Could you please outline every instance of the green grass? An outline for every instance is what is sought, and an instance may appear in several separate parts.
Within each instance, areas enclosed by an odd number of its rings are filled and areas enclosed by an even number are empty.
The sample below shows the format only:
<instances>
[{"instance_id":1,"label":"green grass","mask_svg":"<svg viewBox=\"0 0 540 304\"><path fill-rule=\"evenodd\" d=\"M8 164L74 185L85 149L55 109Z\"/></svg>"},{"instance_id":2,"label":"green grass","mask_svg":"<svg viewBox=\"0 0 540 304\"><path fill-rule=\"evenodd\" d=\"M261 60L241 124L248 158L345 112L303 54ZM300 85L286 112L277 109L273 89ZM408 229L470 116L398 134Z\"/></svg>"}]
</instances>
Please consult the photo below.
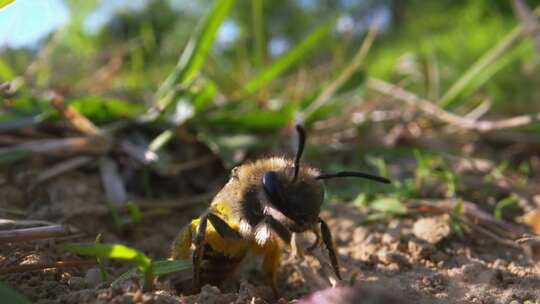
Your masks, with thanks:
<instances>
[{"instance_id":1,"label":"green grass","mask_svg":"<svg viewBox=\"0 0 540 304\"><path fill-rule=\"evenodd\" d=\"M176 96L176 87L188 87L202 67L204 63L219 27L229 12L235 0L217 0L206 16L202 21L200 25L188 43L181 56L175 69L165 80L157 91L155 99L156 105L160 108L166 108L172 102Z\"/></svg>"},{"instance_id":2,"label":"green grass","mask_svg":"<svg viewBox=\"0 0 540 304\"><path fill-rule=\"evenodd\" d=\"M143 289L148 290L152 290L154 287L154 272L151 260L143 253L135 249L119 244L101 244L97 243L93 245L84 245L70 244L65 246L65 250L80 255L93 256L100 259L115 259L126 260L136 265L138 270L143 274L144 280Z\"/></svg>"}]
</instances>

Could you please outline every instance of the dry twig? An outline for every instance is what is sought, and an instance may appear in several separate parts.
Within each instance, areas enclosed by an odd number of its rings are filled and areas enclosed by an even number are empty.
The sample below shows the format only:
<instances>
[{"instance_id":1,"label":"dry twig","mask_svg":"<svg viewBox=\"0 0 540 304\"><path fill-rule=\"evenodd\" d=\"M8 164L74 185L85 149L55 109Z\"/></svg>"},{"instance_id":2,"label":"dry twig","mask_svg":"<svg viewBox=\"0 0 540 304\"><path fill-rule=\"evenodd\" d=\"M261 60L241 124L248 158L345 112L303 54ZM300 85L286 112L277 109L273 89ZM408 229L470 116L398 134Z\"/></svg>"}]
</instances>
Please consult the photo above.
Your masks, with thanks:
<instances>
[{"instance_id":1,"label":"dry twig","mask_svg":"<svg viewBox=\"0 0 540 304\"><path fill-rule=\"evenodd\" d=\"M532 12L528 6L521 0L513 0L512 2L515 14L520 20L523 25L523 29L524 33L530 36L533 40L536 48L539 53L540 51L540 26L538 21L535 16L534 12Z\"/></svg>"},{"instance_id":2,"label":"dry twig","mask_svg":"<svg viewBox=\"0 0 540 304\"><path fill-rule=\"evenodd\" d=\"M85 135L91 136L95 136L101 133L98 127L93 124L92 122L82 115L70 105L66 105L62 96L56 93L52 93L50 101L51 105L57 110L60 115L71 127Z\"/></svg>"},{"instance_id":3,"label":"dry twig","mask_svg":"<svg viewBox=\"0 0 540 304\"><path fill-rule=\"evenodd\" d=\"M98 155L103 154L110 149L110 143L104 140L100 137L70 137L72 138L56 139L46 139L34 140L14 146L4 148L0 148L0 154L15 153L19 151L35 153L41 154L62 156L76 154L96 154Z\"/></svg>"},{"instance_id":4,"label":"dry twig","mask_svg":"<svg viewBox=\"0 0 540 304\"><path fill-rule=\"evenodd\" d=\"M528 236L525 236L516 240L516 243L520 244L531 243L540 243L540 235L532 235Z\"/></svg>"},{"instance_id":5,"label":"dry twig","mask_svg":"<svg viewBox=\"0 0 540 304\"><path fill-rule=\"evenodd\" d=\"M483 227L478 229L482 234L487 235L484 230L487 229L489 232L498 236L498 238L504 239L515 240L526 231L520 227L496 218L490 214L480 209L473 203L465 201L462 201L463 207L463 212L462 216L467 220L467 223L474 226L477 225ZM448 200L420 200L412 203L412 207L421 212L446 213L451 213L455 206L455 202Z\"/></svg>"},{"instance_id":6,"label":"dry twig","mask_svg":"<svg viewBox=\"0 0 540 304\"><path fill-rule=\"evenodd\" d=\"M522 115L510 118L498 120L477 120L463 117L447 111L441 108L435 104L412 93L400 87L378 79L370 79L367 83L368 88L379 93L395 98L404 102L410 106L416 108L432 118L460 129L474 131L482 133L505 129L520 127L528 125L534 122L540 122L540 113L526 115Z\"/></svg>"},{"instance_id":7,"label":"dry twig","mask_svg":"<svg viewBox=\"0 0 540 304\"><path fill-rule=\"evenodd\" d=\"M42 270L54 268L58 269L61 268L76 268L84 266L92 266L97 264L97 260L82 260L80 261L59 261L51 263L35 264L18 265L16 266L0 268L0 274L4 274L22 272Z\"/></svg>"},{"instance_id":8,"label":"dry twig","mask_svg":"<svg viewBox=\"0 0 540 304\"><path fill-rule=\"evenodd\" d=\"M64 225L49 225L51 226L37 227L31 228L19 229L0 231L0 244L4 243L17 242L22 242L35 240L67 236L73 233L74 229Z\"/></svg>"}]
</instances>

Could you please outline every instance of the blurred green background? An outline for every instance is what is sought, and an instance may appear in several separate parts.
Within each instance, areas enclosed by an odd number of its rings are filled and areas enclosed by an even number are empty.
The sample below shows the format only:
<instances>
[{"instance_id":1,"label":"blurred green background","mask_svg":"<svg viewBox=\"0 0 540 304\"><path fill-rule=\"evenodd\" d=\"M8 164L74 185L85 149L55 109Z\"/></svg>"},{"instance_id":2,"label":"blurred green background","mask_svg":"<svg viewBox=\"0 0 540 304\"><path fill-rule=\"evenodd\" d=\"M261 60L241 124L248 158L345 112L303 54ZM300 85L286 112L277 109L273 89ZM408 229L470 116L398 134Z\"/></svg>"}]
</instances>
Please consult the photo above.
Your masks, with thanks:
<instances>
[{"instance_id":1,"label":"blurred green background","mask_svg":"<svg viewBox=\"0 0 540 304\"><path fill-rule=\"evenodd\" d=\"M422 95L438 98L479 58L507 36L517 24L510 1L378 1L360 0L324 1L320 0L274 1L237 1L223 19L198 78L204 80L209 95L222 94L228 99L260 101L260 106L268 108L269 99L280 99L272 106L280 108L290 101L307 105L310 96L318 92L349 63L370 25L379 25L380 32L361 69L364 75L397 81L407 77L409 86ZM149 1L44 1L47 5L20 0L0 11L2 22L0 80L7 81L21 75L28 76L25 85L31 88L59 88L71 97L86 95L118 98L133 102L147 102L160 84L172 71L194 30L211 8L212 1L153 0ZM460 96L464 101L453 101L451 105L487 98L492 99L497 109L518 112L538 106L530 101L537 99L537 62L533 43L525 38L503 54L473 85ZM326 25L327 29L314 38L277 72L270 75L260 84L248 84L288 54L318 28ZM40 28L52 27L52 32L43 37L33 35L35 19L41 19ZM437 89L429 92L429 70L437 69L439 83ZM302 89L295 82L303 75L309 75L309 81L301 81ZM249 94L237 94L247 87ZM42 12L43 18L31 18ZM14 15L15 6L21 6Z\"/></svg>"},{"instance_id":2,"label":"blurred green background","mask_svg":"<svg viewBox=\"0 0 540 304\"><path fill-rule=\"evenodd\" d=\"M532 35L515 35L521 26L510 1L498 0L456 1L372 0L222 1L150 0L146 1L48 1L51 6L38 9L47 13L50 23L36 26L36 2L19 0L1 9L0 82L9 82L0 111L0 129L6 132L58 118L45 97L52 90L61 94L69 103L100 127L121 120L135 122L147 131L145 141L153 151L160 150L180 128L206 144L220 156L228 168L250 156L295 150L283 140L294 134L291 127L295 121L304 122L310 132L313 148L308 150L308 159L318 161L332 158L336 162L324 162L323 169L342 169L344 164L359 167L367 165L383 174L390 170L383 158L402 153L415 160L419 171L443 167L440 160L426 159L423 150L461 154L462 145L436 148L419 142L380 140L398 124L407 122L400 114L405 105L375 95L365 88L367 78L377 78L394 83L451 111L463 115L482 104L490 104L487 119L540 111L540 81L538 52ZM383 109L387 115L398 112L398 117L374 123L363 116ZM445 171L438 176L449 185L444 195L454 196L454 175ZM391 191L419 191L418 171L408 188L399 184ZM31 35L36 27L52 29L42 37ZM436 132L442 126L436 123L423 124L419 126ZM533 123L526 131L534 135L539 130ZM534 10L534 0L525 2Z\"/></svg>"}]
</instances>

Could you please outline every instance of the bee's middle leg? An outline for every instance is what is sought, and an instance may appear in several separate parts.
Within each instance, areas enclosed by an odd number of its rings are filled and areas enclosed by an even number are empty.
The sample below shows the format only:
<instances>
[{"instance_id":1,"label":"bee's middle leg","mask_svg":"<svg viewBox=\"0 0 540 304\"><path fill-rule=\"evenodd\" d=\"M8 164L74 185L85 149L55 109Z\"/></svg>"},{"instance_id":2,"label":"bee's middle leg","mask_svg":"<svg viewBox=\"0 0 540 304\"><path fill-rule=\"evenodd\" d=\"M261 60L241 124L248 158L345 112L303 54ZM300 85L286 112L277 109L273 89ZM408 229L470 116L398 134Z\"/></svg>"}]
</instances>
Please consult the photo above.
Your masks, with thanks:
<instances>
[{"instance_id":1,"label":"bee's middle leg","mask_svg":"<svg viewBox=\"0 0 540 304\"><path fill-rule=\"evenodd\" d=\"M192 254L193 272L193 287L195 292L199 292L201 287L201 281L200 276L201 268L201 264L204 253L205 239L207 223L209 221L222 238L240 239L240 236L238 232L229 226L222 218L215 214L210 212L206 212L200 217L200 221L196 229L194 243L194 249Z\"/></svg>"},{"instance_id":2,"label":"bee's middle leg","mask_svg":"<svg viewBox=\"0 0 540 304\"><path fill-rule=\"evenodd\" d=\"M195 293L199 292L201 287L200 285L200 281L201 263L204 252L205 239L207 223L209 213L205 213L200 217L200 221L196 229L195 233L194 242L194 249L192 253L193 275L193 288Z\"/></svg>"}]
</instances>

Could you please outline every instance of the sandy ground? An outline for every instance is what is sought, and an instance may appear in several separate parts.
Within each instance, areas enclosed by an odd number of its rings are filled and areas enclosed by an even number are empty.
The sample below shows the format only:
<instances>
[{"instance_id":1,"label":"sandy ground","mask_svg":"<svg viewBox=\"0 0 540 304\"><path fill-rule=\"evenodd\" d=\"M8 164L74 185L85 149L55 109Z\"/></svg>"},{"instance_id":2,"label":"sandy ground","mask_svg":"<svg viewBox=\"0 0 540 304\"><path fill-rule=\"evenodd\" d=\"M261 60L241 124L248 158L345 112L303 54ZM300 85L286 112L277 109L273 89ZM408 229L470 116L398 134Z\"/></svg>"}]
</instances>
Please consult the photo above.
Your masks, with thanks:
<instances>
[{"instance_id":1,"label":"sandy ground","mask_svg":"<svg viewBox=\"0 0 540 304\"><path fill-rule=\"evenodd\" d=\"M337 285L354 286L350 289L338 289L337 300L343 303L510 303L540 303L540 265L531 260L524 250L516 246L505 245L470 233L460 236L451 231L446 216L419 215L415 217L398 218L369 225L359 225L367 216L351 204L333 205L322 214L333 232L345 279ZM204 209L205 205L184 210L154 209L145 213L142 223L128 226L123 232L116 232L107 213L98 175L91 172L73 172L54 180L29 195L7 179L0 185L0 208L16 208L25 212L24 218L43 220L71 225L87 236L82 238L6 244L0 247L0 269L22 265L84 259L62 251L62 246L66 243L92 241L97 233L103 233L103 242L119 242L143 251L152 259L160 260L167 257L171 241L182 226ZM161 278L156 291L143 293L135 281L126 281L115 289L100 281L96 266L88 266L20 272L0 275L0 279L36 303L292 303L316 291L329 287L333 282L325 251L318 249L312 254L290 256L288 248L285 253L279 278L280 299L274 298L261 273L256 260L249 258L241 270L220 289L206 285L200 294L189 296L178 295L168 287L168 278ZM113 278L130 267L126 262L110 261L106 266ZM332 303L337 299L325 301L313 296L300 303ZM361 295L347 299L343 290ZM308 241L301 238L298 243L301 249ZM387 296L397 295L397 300Z\"/></svg>"}]
</instances>

